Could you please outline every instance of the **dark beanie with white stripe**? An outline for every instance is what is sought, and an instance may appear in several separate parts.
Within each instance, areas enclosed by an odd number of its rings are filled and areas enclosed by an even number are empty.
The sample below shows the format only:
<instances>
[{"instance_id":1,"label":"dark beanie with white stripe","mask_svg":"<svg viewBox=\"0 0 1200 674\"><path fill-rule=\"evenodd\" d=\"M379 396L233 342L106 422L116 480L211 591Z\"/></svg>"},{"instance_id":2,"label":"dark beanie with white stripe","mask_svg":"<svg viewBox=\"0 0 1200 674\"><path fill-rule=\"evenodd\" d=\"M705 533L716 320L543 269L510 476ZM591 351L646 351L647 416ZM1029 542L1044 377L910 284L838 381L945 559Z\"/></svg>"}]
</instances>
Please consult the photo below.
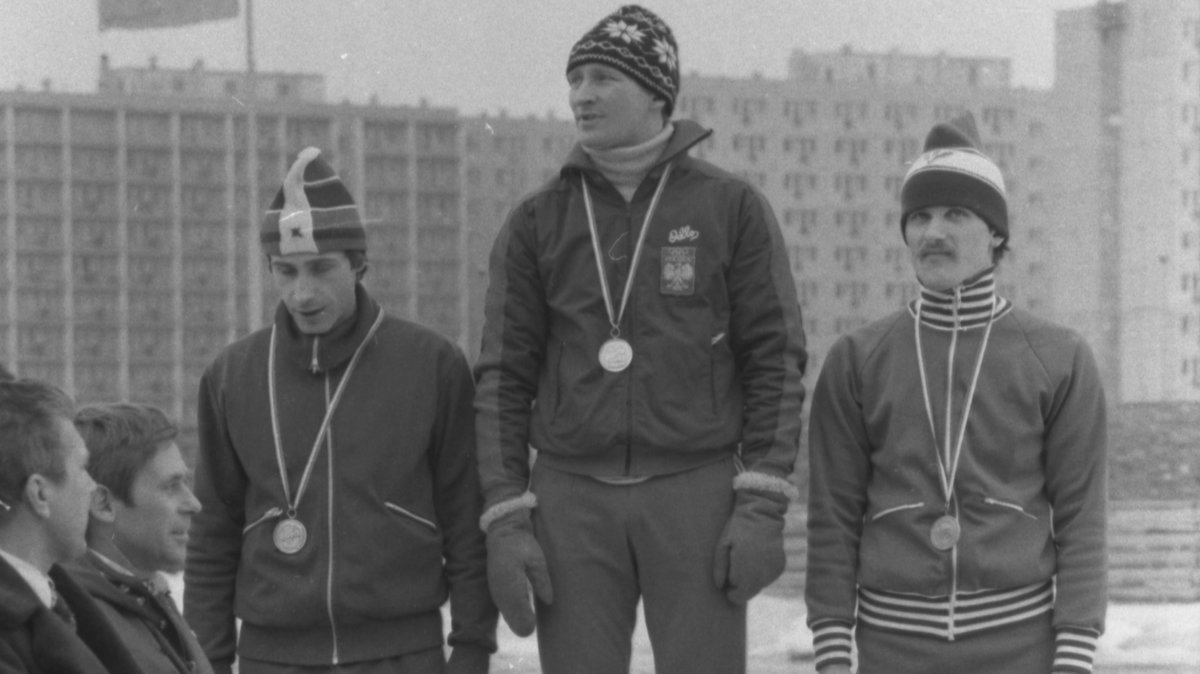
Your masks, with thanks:
<instances>
[{"instance_id":1,"label":"dark beanie with white stripe","mask_svg":"<svg viewBox=\"0 0 1200 674\"><path fill-rule=\"evenodd\" d=\"M947 122L939 123L932 128L926 139L923 152L911 165L905 177L901 192L902 217L901 224L903 235L908 216L917 209L935 206L958 206L968 208L985 221L992 231L1007 240L1009 236L1009 228L1005 185L1001 171L994 161L978 149L981 144L973 115L968 112Z\"/></svg>"},{"instance_id":2,"label":"dark beanie with white stripe","mask_svg":"<svg viewBox=\"0 0 1200 674\"><path fill-rule=\"evenodd\" d=\"M302 253L321 253L335 251L367 251L366 232L357 208L350 193L337 174L321 156L319 148L309 147L301 151L285 177L283 184L266 213L261 225L260 242L266 255L286 255Z\"/></svg>"}]
</instances>

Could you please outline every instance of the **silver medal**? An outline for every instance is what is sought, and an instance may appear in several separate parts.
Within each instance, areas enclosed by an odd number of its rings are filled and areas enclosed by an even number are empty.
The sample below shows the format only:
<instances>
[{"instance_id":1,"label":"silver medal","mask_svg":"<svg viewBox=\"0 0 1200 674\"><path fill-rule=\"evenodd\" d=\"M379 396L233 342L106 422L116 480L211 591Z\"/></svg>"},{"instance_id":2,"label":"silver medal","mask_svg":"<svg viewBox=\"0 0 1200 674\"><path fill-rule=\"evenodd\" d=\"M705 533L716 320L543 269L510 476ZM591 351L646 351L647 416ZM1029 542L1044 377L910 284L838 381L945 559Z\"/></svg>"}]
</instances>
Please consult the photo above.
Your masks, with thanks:
<instances>
[{"instance_id":1,"label":"silver medal","mask_svg":"<svg viewBox=\"0 0 1200 674\"><path fill-rule=\"evenodd\" d=\"M278 522L273 532L273 541L276 548L286 554L294 554L303 548L307 539L306 527L299 521L288 517Z\"/></svg>"},{"instance_id":2,"label":"silver medal","mask_svg":"<svg viewBox=\"0 0 1200 674\"><path fill-rule=\"evenodd\" d=\"M616 336L606 341L599 350L598 359L600 364L605 370L615 373L625 370L631 363L633 356L632 346L625 340Z\"/></svg>"},{"instance_id":3,"label":"silver medal","mask_svg":"<svg viewBox=\"0 0 1200 674\"><path fill-rule=\"evenodd\" d=\"M930 531L930 539L933 546L939 550L948 550L954 547L958 542L961 532L961 528L957 519L950 515L943 515L936 520L933 524Z\"/></svg>"}]
</instances>

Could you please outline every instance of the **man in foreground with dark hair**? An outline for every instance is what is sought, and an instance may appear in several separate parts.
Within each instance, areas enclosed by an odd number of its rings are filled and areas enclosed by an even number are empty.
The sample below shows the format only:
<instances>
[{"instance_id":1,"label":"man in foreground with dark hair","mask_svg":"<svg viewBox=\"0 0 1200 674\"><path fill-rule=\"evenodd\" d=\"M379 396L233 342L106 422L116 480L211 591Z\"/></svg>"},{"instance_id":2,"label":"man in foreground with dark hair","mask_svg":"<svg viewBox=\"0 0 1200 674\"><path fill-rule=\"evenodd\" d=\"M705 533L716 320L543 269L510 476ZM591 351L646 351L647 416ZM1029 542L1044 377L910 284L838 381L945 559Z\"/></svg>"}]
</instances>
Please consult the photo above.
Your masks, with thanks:
<instances>
[{"instance_id":1,"label":"man in foreground with dark hair","mask_svg":"<svg viewBox=\"0 0 1200 674\"><path fill-rule=\"evenodd\" d=\"M179 429L159 408L138 404L109 404L84 407L75 415L75 424L91 455L89 471L98 483L93 495L87 532L88 550L83 557L65 566L96 601L105 620L113 626L122 644L148 673L211 674L212 670L192 632L176 608L163 574L183 570L191 518L201 507L190 488L190 472L175 441Z\"/></svg>"}]
</instances>

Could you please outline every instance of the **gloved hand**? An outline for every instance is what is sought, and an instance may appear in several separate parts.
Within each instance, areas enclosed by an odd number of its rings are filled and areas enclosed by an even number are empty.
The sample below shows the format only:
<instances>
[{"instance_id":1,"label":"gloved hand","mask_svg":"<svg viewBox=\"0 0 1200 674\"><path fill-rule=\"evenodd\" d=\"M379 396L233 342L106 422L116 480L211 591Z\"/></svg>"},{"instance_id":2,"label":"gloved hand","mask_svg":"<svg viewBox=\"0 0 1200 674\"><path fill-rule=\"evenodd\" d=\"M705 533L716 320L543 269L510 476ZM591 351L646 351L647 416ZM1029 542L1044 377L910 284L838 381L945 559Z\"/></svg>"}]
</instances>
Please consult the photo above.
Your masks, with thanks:
<instances>
[{"instance_id":1,"label":"gloved hand","mask_svg":"<svg viewBox=\"0 0 1200 674\"><path fill-rule=\"evenodd\" d=\"M714 563L714 581L717 588L725 591L727 597L734 603L744 604L781 575L787 566L783 540L784 518L788 504L787 496L778 493L748 489L738 489L734 509L717 544Z\"/></svg>"},{"instance_id":2,"label":"gloved hand","mask_svg":"<svg viewBox=\"0 0 1200 674\"><path fill-rule=\"evenodd\" d=\"M490 655L486 650L473 646L460 645L453 648L447 663L443 670L443 674L488 674L489 668Z\"/></svg>"},{"instance_id":3,"label":"gloved hand","mask_svg":"<svg viewBox=\"0 0 1200 674\"><path fill-rule=\"evenodd\" d=\"M529 510L521 509L498 518L487 527L487 557L488 579L491 595L505 621L516 635L523 637L531 635L537 625L530 595L530 587L537 599L547 604L552 603L553 595L544 554L533 533Z\"/></svg>"}]
</instances>

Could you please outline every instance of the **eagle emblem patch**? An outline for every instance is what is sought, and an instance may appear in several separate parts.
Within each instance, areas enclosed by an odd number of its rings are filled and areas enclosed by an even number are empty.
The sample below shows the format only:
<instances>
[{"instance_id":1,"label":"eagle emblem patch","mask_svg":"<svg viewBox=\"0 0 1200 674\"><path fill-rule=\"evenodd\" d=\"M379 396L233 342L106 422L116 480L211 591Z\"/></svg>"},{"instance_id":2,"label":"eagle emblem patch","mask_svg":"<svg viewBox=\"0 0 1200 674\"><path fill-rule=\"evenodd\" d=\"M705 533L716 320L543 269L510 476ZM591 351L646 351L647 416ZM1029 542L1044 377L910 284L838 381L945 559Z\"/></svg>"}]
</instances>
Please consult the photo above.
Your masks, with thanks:
<instances>
[{"instance_id":1,"label":"eagle emblem patch","mask_svg":"<svg viewBox=\"0 0 1200 674\"><path fill-rule=\"evenodd\" d=\"M660 293L665 295L686 296L694 295L695 291L696 266L696 247L662 247L661 252L661 262Z\"/></svg>"}]
</instances>

